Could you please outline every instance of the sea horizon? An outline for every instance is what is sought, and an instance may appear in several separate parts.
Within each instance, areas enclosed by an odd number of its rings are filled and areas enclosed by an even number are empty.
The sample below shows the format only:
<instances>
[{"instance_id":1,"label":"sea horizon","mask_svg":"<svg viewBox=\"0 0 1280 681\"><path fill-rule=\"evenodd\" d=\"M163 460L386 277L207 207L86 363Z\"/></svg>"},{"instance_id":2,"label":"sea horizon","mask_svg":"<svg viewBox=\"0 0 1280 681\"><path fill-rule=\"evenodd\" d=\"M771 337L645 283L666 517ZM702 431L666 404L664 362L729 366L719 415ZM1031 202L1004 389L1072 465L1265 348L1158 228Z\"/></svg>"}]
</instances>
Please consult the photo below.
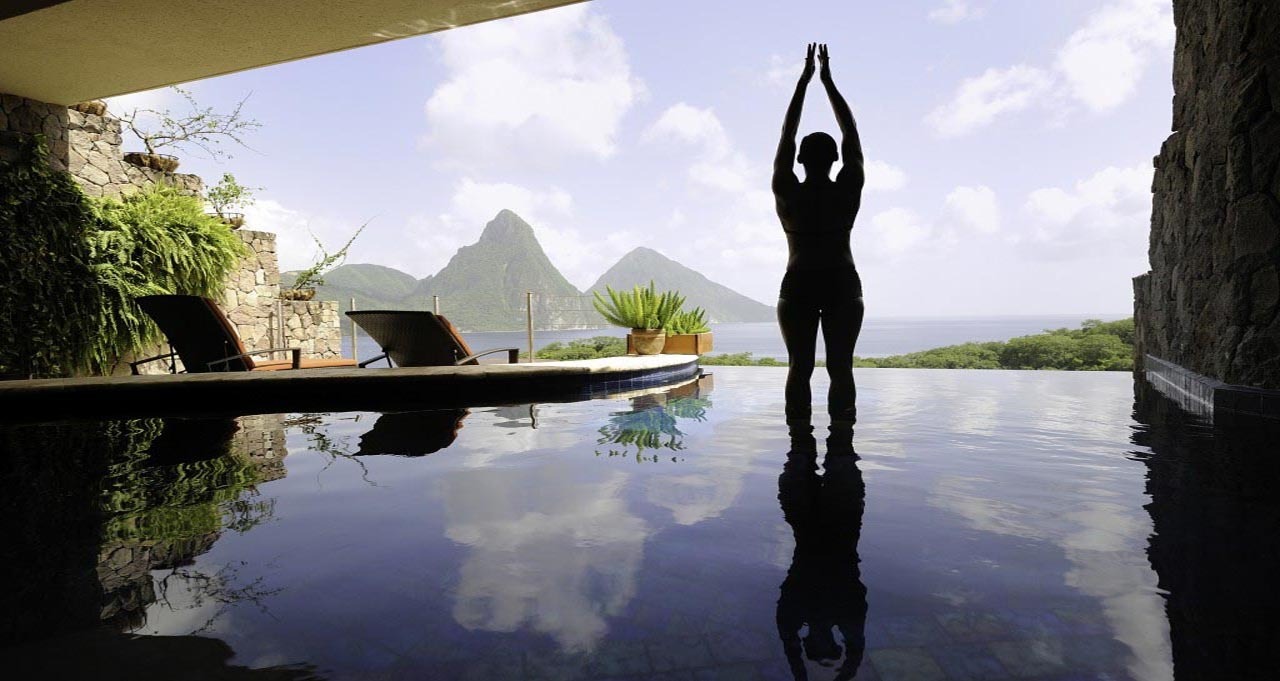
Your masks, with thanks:
<instances>
[{"instance_id":1,"label":"sea horizon","mask_svg":"<svg viewBox=\"0 0 1280 681\"><path fill-rule=\"evenodd\" d=\"M1087 319L1110 321L1132 317L1131 313L1122 313L962 316L867 316L855 350L860 357L880 357L921 351L969 342L1001 341L1058 328L1077 328ZM754 357L771 357L785 361L787 354L776 322L738 322L711 324L714 346L712 354L751 352ZM587 329L534 329L534 345L538 350L554 342L566 342L598 336L624 337L628 330L607 326ZM523 330L509 331L462 332L468 344L476 351L499 347L516 347L524 351L528 346L527 332ZM361 332L358 357L363 360L380 354L380 348L366 335ZM343 320L343 356L351 357L350 320ZM815 354L820 359L826 357L820 335Z\"/></svg>"}]
</instances>

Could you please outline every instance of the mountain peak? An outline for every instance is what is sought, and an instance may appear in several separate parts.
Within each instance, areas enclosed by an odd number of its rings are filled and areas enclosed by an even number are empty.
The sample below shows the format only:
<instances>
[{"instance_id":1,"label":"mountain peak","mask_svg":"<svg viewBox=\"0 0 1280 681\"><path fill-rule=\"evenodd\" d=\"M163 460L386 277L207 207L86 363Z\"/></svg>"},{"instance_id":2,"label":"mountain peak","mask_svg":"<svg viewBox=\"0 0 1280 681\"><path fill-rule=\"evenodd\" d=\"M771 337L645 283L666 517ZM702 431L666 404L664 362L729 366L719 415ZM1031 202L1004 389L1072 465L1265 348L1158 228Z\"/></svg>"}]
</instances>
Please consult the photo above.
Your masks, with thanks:
<instances>
[{"instance_id":1,"label":"mountain peak","mask_svg":"<svg viewBox=\"0 0 1280 681\"><path fill-rule=\"evenodd\" d=\"M504 208L486 225L480 237L480 241L506 241L516 238L532 238L536 240L532 227L513 211Z\"/></svg>"}]
</instances>

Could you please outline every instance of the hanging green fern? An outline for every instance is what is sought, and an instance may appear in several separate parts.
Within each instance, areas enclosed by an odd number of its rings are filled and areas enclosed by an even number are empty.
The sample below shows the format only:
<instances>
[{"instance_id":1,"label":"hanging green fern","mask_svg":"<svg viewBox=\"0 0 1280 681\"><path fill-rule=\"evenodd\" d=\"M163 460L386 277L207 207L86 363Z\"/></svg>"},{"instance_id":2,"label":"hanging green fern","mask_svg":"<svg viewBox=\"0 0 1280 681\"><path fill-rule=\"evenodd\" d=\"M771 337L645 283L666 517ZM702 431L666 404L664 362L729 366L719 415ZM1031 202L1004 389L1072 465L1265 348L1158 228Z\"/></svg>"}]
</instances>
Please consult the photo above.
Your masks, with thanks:
<instances>
[{"instance_id":1,"label":"hanging green fern","mask_svg":"<svg viewBox=\"0 0 1280 681\"><path fill-rule=\"evenodd\" d=\"M235 269L246 252L243 242L220 220L205 213L199 199L181 194L171 186L157 185L122 199L91 199L96 219L96 229L90 232L89 239L93 271L107 301L101 311L98 343L93 358L96 369L107 370L122 355L159 340L159 331L133 301L137 296L171 293L221 298L227 276Z\"/></svg>"},{"instance_id":2,"label":"hanging green fern","mask_svg":"<svg viewBox=\"0 0 1280 681\"><path fill-rule=\"evenodd\" d=\"M678 292L670 291L657 294L652 280L647 288L637 285L631 292L617 291L606 285L607 299L596 290L594 294L593 306L611 324L626 328L656 330L665 328L673 316L679 312L685 300Z\"/></svg>"},{"instance_id":3,"label":"hanging green fern","mask_svg":"<svg viewBox=\"0 0 1280 681\"><path fill-rule=\"evenodd\" d=\"M227 277L247 251L242 241L218 219L205 215L199 199L182 195L173 187L157 186L122 200L87 198L67 172L51 170L43 136L21 137L19 158L0 166L0 270L0 372L32 377L62 376L110 372L121 357L157 339L158 332L133 301L136 296L157 293L182 293L219 297Z\"/></svg>"},{"instance_id":4,"label":"hanging green fern","mask_svg":"<svg viewBox=\"0 0 1280 681\"><path fill-rule=\"evenodd\" d=\"M94 339L98 332L98 312L104 305L102 292L95 279L87 237L95 222L88 200L69 174L50 169L44 136L18 137L18 158L0 164L0 372L25 377L63 376L89 370L94 356Z\"/></svg>"}]
</instances>

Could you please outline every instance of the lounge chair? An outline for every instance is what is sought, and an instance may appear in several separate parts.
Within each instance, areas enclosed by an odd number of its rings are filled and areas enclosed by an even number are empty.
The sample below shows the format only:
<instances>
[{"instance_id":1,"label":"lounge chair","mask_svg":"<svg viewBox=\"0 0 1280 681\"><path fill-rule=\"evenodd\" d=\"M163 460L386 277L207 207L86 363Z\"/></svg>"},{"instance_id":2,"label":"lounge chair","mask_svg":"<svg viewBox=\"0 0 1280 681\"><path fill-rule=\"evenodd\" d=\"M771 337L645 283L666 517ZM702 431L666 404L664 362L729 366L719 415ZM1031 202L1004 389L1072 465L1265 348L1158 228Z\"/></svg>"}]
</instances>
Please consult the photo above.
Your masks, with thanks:
<instances>
[{"instance_id":1,"label":"lounge chair","mask_svg":"<svg viewBox=\"0 0 1280 681\"><path fill-rule=\"evenodd\" d=\"M388 455L412 457L423 456L448 448L456 439L466 416L471 412L466 409L451 409L385 413L381 414L371 429L359 437L359 449L354 456L377 455Z\"/></svg>"},{"instance_id":2,"label":"lounge chair","mask_svg":"<svg viewBox=\"0 0 1280 681\"><path fill-rule=\"evenodd\" d=\"M519 348L497 348L474 353L454 327L445 317L424 311L369 310L365 311L347 311L347 315L361 327L380 347L383 354L359 363L360 368L386 358L389 366L408 367L477 365L479 357L506 351L509 363L518 363Z\"/></svg>"},{"instance_id":3,"label":"lounge chair","mask_svg":"<svg viewBox=\"0 0 1280 681\"><path fill-rule=\"evenodd\" d=\"M302 359L300 348L276 348L248 351L225 314L212 299L189 295L152 295L137 297L136 302L155 322L167 338L170 346L170 353L130 362L132 374L139 374L138 367L149 362L168 359L171 373L177 373L174 357L180 358L187 374L220 371L267 371L315 368L354 367L357 363L351 359ZM290 359L254 359L252 355L266 355L283 352L291 353Z\"/></svg>"}]
</instances>

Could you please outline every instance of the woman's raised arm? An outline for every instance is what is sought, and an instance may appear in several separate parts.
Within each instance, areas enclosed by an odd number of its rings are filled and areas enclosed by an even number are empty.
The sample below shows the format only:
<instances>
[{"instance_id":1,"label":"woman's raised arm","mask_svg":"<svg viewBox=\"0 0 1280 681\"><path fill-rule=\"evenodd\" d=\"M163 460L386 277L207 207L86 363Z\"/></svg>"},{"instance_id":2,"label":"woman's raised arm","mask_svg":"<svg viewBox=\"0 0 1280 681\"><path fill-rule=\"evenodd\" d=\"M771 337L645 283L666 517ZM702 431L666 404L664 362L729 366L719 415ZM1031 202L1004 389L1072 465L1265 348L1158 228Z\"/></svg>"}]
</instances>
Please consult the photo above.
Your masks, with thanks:
<instances>
[{"instance_id":1,"label":"woman's raised arm","mask_svg":"<svg viewBox=\"0 0 1280 681\"><path fill-rule=\"evenodd\" d=\"M803 70L786 113L779 146L775 159L772 185L775 193L785 184L798 184L793 168L797 150L796 141L806 89L815 69L814 63L816 44L811 43L808 47Z\"/></svg>"},{"instance_id":2,"label":"woman's raised arm","mask_svg":"<svg viewBox=\"0 0 1280 681\"><path fill-rule=\"evenodd\" d=\"M860 189L865 179L863 164L863 153L855 121L851 109L836 87L831 74L828 47L824 44L819 47L818 56L821 67L820 76L827 93L842 134L841 151L843 165L836 182L855 184Z\"/></svg>"}]
</instances>

